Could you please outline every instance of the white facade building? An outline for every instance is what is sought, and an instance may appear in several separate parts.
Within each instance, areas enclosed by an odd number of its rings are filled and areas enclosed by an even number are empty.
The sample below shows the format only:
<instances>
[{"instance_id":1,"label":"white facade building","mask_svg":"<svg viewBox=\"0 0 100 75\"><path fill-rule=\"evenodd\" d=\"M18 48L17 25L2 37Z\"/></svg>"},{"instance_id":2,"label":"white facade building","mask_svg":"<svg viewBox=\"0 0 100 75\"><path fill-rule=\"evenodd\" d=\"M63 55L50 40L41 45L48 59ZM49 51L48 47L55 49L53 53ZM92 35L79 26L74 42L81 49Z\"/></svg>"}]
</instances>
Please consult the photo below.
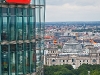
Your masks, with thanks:
<instances>
[{"instance_id":1,"label":"white facade building","mask_svg":"<svg viewBox=\"0 0 100 75\"><path fill-rule=\"evenodd\" d=\"M45 65L52 66L53 65L57 65L70 64L74 67L72 68L78 68L80 65L85 64L100 64L100 51L97 47L93 47L89 46L88 50L89 48L89 53L80 53L82 54L76 53L59 53L57 49L58 48L53 49L49 49L47 54L45 56Z\"/></svg>"}]
</instances>

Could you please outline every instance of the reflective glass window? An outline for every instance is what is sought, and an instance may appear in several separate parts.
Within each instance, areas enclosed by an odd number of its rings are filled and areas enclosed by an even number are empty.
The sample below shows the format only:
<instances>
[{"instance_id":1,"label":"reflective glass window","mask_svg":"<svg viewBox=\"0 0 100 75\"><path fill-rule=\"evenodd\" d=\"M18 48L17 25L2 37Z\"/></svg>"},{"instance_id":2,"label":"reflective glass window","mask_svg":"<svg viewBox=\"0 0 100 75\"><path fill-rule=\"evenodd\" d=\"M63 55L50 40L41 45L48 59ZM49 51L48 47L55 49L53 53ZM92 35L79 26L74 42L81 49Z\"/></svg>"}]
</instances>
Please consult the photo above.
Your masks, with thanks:
<instances>
[{"instance_id":1,"label":"reflective glass window","mask_svg":"<svg viewBox=\"0 0 100 75\"><path fill-rule=\"evenodd\" d=\"M35 13L35 9L34 8L30 8L30 16L36 16L34 15Z\"/></svg>"},{"instance_id":2,"label":"reflective glass window","mask_svg":"<svg viewBox=\"0 0 100 75\"><path fill-rule=\"evenodd\" d=\"M35 26L34 17L30 17L30 35L31 39L35 38Z\"/></svg>"},{"instance_id":3,"label":"reflective glass window","mask_svg":"<svg viewBox=\"0 0 100 75\"><path fill-rule=\"evenodd\" d=\"M18 44L18 68L19 74L23 74L23 69L22 65L23 63L22 64L23 58L22 60L23 56L23 50L22 52L23 48L23 45L22 44Z\"/></svg>"},{"instance_id":4,"label":"reflective glass window","mask_svg":"<svg viewBox=\"0 0 100 75\"><path fill-rule=\"evenodd\" d=\"M30 8L28 8L27 11L27 16L30 16Z\"/></svg>"},{"instance_id":5,"label":"reflective glass window","mask_svg":"<svg viewBox=\"0 0 100 75\"><path fill-rule=\"evenodd\" d=\"M11 44L10 47L10 53L11 51L10 55L12 56L10 58L11 62L10 60L11 66L11 74L15 75L16 68L15 70L16 67L15 66L16 62L15 64L16 60L15 56L16 52L15 53L16 49L16 44Z\"/></svg>"},{"instance_id":6,"label":"reflective glass window","mask_svg":"<svg viewBox=\"0 0 100 75\"><path fill-rule=\"evenodd\" d=\"M8 75L8 61L9 63L8 58L8 45L1 45L1 49L2 53L1 52L2 63L1 61L2 65L2 74L4 75L4 74Z\"/></svg>"},{"instance_id":7,"label":"reflective glass window","mask_svg":"<svg viewBox=\"0 0 100 75\"><path fill-rule=\"evenodd\" d=\"M34 52L35 54L35 50L36 44L35 43L31 43L32 52L33 50Z\"/></svg>"},{"instance_id":8,"label":"reflective glass window","mask_svg":"<svg viewBox=\"0 0 100 75\"><path fill-rule=\"evenodd\" d=\"M16 8L9 8L10 12L9 10L9 15L12 16L16 16L15 9Z\"/></svg>"},{"instance_id":9,"label":"reflective glass window","mask_svg":"<svg viewBox=\"0 0 100 75\"><path fill-rule=\"evenodd\" d=\"M40 11L39 13L40 10L37 6L36 10L35 14L36 12L36 39L39 38L40 38L41 33L41 29L40 16Z\"/></svg>"},{"instance_id":10,"label":"reflective glass window","mask_svg":"<svg viewBox=\"0 0 100 75\"><path fill-rule=\"evenodd\" d=\"M28 15L28 12L26 8L23 8L23 15L24 17Z\"/></svg>"},{"instance_id":11,"label":"reflective glass window","mask_svg":"<svg viewBox=\"0 0 100 75\"><path fill-rule=\"evenodd\" d=\"M40 4L40 0L35 0L35 5L39 5Z\"/></svg>"},{"instance_id":12,"label":"reflective glass window","mask_svg":"<svg viewBox=\"0 0 100 75\"><path fill-rule=\"evenodd\" d=\"M30 54L31 56L30 51L30 44L28 43L25 44L26 48L26 72L29 73L30 71Z\"/></svg>"},{"instance_id":13,"label":"reflective glass window","mask_svg":"<svg viewBox=\"0 0 100 75\"><path fill-rule=\"evenodd\" d=\"M7 40L8 36L7 33L8 35L7 26L7 17L3 17L3 21L2 28L1 39L3 40Z\"/></svg>"},{"instance_id":14,"label":"reflective glass window","mask_svg":"<svg viewBox=\"0 0 100 75\"><path fill-rule=\"evenodd\" d=\"M41 9L41 16L40 14L41 18L41 27L42 31L44 31L45 23L44 24L45 19L44 8L43 6Z\"/></svg>"},{"instance_id":15,"label":"reflective glass window","mask_svg":"<svg viewBox=\"0 0 100 75\"><path fill-rule=\"evenodd\" d=\"M17 8L17 16L22 16L22 8Z\"/></svg>"},{"instance_id":16,"label":"reflective glass window","mask_svg":"<svg viewBox=\"0 0 100 75\"><path fill-rule=\"evenodd\" d=\"M45 4L45 0L40 0L40 5L44 5Z\"/></svg>"},{"instance_id":17,"label":"reflective glass window","mask_svg":"<svg viewBox=\"0 0 100 75\"><path fill-rule=\"evenodd\" d=\"M16 50L16 44L11 44L10 46L10 50L11 52L15 52Z\"/></svg>"},{"instance_id":18,"label":"reflective glass window","mask_svg":"<svg viewBox=\"0 0 100 75\"><path fill-rule=\"evenodd\" d=\"M10 18L9 16L9 23L10 21L9 25L10 35L11 33L10 38L10 40L15 40L16 34L15 36L16 32L15 34L16 28L15 30L16 23L15 25L16 20L15 22L15 16L11 16Z\"/></svg>"},{"instance_id":19,"label":"reflective glass window","mask_svg":"<svg viewBox=\"0 0 100 75\"><path fill-rule=\"evenodd\" d=\"M23 30L24 28L23 32L24 38L23 36L24 40L28 39L28 27L27 22L28 24L27 17L24 17L23 19L24 23Z\"/></svg>"},{"instance_id":20,"label":"reflective glass window","mask_svg":"<svg viewBox=\"0 0 100 75\"><path fill-rule=\"evenodd\" d=\"M17 17L17 21L18 33L18 40L22 40L22 17Z\"/></svg>"},{"instance_id":21,"label":"reflective glass window","mask_svg":"<svg viewBox=\"0 0 100 75\"><path fill-rule=\"evenodd\" d=\"M35 0L31 0L30 4L35 4Z\"/></svg>"},{"instance_id":22,"label":"reflective glass window","mask_svg":"<svg viewBox=\"0 0 100 75\"><path fill-rule=\"evenodd\" d=\"M26 73L27 73L31 72L29 71L30 69L30 56L29 58L30 54L29 51L26 51Z\"/></svg>"},{"instance_id":23,"label":"reflective glass window","mask_svg":"<svg viewBox=\"0 0 100 75\"><path fill-rule=\"evenodd\" d=\"M2 13L2 16L7 16L7 9L9 8L5 8L3 7L1 11L2 11L1 15Z\"/></svg>"},{"instance_id":24,"label":"reflective glass window","mask_svg":"<svg viewBox=\"0 0 100 75\"><path fill-rule=\"evenodd\" d=\"M29 43L26 43L26 49L27 51L31 48L30 47Z\"/></svg>"},{"instance_id":25,"label":"reflective glass window","mask_svg":"<svg viewBox=\"0 0 100 75\"><path fill-rule=\"evenodd\" d=\"M31 51L31 60L32 58L31 63L31 72L35 72L35 66L36 58L34 57L35 55L33 51Z\"/></svg>"}]
</instances>

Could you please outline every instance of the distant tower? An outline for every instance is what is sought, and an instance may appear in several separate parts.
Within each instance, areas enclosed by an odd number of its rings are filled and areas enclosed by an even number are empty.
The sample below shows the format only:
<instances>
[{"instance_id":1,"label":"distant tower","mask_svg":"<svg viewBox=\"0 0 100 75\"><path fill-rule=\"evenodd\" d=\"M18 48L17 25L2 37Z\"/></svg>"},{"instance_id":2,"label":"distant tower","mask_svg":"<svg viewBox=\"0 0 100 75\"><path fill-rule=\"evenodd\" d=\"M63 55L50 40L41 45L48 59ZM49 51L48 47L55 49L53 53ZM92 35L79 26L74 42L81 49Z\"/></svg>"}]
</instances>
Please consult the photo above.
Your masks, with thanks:
<instances>
[{"instance_id":1,"label":"distant tower","mask_svg":"<svg viewBox=\"0 0 100 75\"><path fill-rule=\"evenodd\" d=\"M99 60L97 51L98 49L98 47L93 47L95 48L89 48L89 52L90 60L90 64L98 64L99 62L98 63Z\"/></svg>"},{"instance_id":2,"label":"distant tower","mask_svg":"<svg viewBox=\"0 0 100 75\"><path fill-rule=\"evenodd\" d=\"M47 55L45 57L46 62L45 60L46 65L50 65L48 66L53 65L57 65L56 61L57 62L58 53L58 49L56 48L51 48L53 49L49 49ZM51 62L51 63L50 64L50 62Z\"/></svg>"},{"instance_id":3,"label":"distant tower","mask_svg":"<svg viewBox=\"0 0 100 75\"><path fill-rule=\"evenodd\" d=\"M58 49L56 48L50 48L52 49L48 49L48 51L47 55L49 56L53 56L54 57L58 56Z\"/></svg>"}]
</instances>

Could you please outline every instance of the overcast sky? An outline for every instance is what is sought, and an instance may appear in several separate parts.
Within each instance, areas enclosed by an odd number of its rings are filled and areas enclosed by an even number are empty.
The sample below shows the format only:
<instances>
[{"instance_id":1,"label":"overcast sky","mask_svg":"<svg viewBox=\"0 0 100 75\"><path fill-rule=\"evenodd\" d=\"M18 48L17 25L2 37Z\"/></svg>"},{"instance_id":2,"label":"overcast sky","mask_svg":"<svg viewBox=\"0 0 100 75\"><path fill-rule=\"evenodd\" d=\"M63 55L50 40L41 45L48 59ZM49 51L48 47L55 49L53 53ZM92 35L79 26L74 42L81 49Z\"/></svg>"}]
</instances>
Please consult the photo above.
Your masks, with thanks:
<instances>
[{"instance_id":1,"label":"overcast sky","mask_svg":"<svg viewBox=\"0 0 100 75\"><path fill-rule=\"evenodd\" d=\"M62 22L67 21L100 21L100 0L46 0L46 22L59 22L59 21L61 22L64 21Z\"/></svg>"}]
</instances>

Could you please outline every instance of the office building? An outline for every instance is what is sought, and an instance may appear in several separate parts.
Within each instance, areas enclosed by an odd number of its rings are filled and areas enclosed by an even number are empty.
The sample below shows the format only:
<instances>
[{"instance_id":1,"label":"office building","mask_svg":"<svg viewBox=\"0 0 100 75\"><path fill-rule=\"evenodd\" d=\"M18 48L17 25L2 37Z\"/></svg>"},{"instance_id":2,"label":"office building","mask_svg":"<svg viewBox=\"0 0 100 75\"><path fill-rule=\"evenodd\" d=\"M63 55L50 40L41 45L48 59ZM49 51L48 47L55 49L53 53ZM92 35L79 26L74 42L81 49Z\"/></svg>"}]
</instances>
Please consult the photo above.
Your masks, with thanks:
<instances>
[{"instance_id":1,"label":"office building","mask_svg":"<svg viewBox=\"0 0 100 75\"><path fill-rule=\"evenodd\" d=\"M45 9L45 0L10 0L0 0L0 75L43 75L43 61L44 43L43 45L44 39L44 33Z\"/></svg>"}]
</instances>

